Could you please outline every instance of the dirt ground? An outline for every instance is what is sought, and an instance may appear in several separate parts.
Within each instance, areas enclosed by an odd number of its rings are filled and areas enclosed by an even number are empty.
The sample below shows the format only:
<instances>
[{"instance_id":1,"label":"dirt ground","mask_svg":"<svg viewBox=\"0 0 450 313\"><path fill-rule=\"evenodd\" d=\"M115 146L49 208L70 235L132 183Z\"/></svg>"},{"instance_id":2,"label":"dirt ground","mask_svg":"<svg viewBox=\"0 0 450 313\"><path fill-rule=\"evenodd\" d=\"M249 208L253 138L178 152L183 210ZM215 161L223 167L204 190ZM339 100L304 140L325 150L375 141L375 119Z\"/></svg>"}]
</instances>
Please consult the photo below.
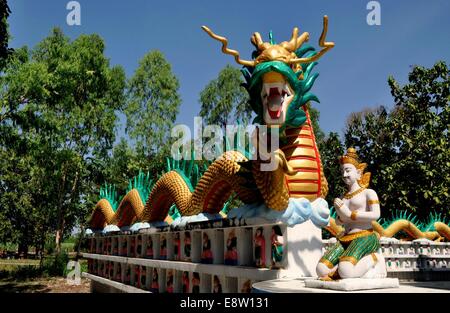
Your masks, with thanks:
<instances>
[{"instance_id":1,"label":"dirt ground","mask_svg":"<svg viewBox=\"0 0 450 313\"><path fill-rule=\"evenodd\" d=\"M15 293L90 293L90 280L82 278L80 285L74 285L68 284L66 278L55 278L51 277L49 278L40 278L32 279L24 281L20 281L9 279L4 279L0 280L0 293L6 292Z\"/></svg>"}]
</instances>

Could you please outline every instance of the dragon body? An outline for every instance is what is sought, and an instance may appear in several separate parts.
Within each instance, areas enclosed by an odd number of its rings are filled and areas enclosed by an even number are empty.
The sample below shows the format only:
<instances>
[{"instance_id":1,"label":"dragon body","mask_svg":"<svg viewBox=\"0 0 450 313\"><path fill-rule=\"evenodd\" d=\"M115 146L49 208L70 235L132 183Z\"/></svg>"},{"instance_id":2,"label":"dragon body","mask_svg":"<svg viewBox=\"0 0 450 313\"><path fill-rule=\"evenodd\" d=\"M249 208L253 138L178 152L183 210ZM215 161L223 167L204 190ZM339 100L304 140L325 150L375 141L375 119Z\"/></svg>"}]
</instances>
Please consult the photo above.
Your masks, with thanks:
<instances>
[{"instance_id":1,"label":"dragon body","mask_svg":"<svg viewBox=\"0 0 450 313\"><path fill-rule=\"evenodd\" d=\"M328 187L326 179L323 173L323 169L316 143L309 115L307 110L305 110L306 120L305 124L300 127L292 127L286 129L284 142L280 147L280 157L278 169L272 172L260 171L258 162L254 162L253 171L253 175L257 185L267 206L278 211L284 210L288 204L289 198L304 198L313 201L319 197L325 197L328 191Z\"/></svg>"},{"instance_id":2,"label":"dragon body","mask_svg":"<svg viewBox=\"0 0 450 313\"><path fill-rule=\"evenodd\" d=\"M296 174L286 176L286 183L289 190L289 196L295 198L306 198L312 201L320 197L325 197L328 192L328 185L323 172L323 168L317 147L312 125L307 111L306 110L307 121L302 127L294 128L288 128L286 131L287 143L281 148L285 154L288 161L289 166L293 168Z\"/></svg>"}]
</instances>

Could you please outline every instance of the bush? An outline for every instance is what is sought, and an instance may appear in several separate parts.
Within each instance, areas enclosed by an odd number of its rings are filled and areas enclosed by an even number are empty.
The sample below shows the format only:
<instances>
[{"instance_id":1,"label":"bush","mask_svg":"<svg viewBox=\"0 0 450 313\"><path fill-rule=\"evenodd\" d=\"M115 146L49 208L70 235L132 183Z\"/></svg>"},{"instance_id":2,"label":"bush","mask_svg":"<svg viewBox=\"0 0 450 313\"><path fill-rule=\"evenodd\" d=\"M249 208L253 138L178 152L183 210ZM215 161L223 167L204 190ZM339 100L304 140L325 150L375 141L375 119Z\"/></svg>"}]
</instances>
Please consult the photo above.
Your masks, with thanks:
<instances>
[{"instance_id":1,"label":"bush","mask_svg":"<svg viewBox=\"0 0 450 313\"><path fill-rule=\"evenodd\" d=\"M78 260L80 263L80 273L87 272L88 272L88 264L87 260L78 259L80 260Z\"/></svg>"},{"instance_id":2,"label":"bush","mask_svg":"<svg viewBox=\"0 0 450 313\"><path fill-rule=\"evenodd\" d=\"M67 271L66 268L69 261L69 257L66 251L62 251L58 254L56 254L48 258L44 261L44 272L50 276L65 276Z\"/></svg>"},{"instance_id":3,"label":"bush","mask_svg":"<svg viewBox=\"0 0 450 313\"><path fill-rule=\"evenodd\" d=\"M4 251L2 250L9 251L16 251L18 247L18 245L13 243L0 243L0 251Z\"/></svg>"}]
</instances>

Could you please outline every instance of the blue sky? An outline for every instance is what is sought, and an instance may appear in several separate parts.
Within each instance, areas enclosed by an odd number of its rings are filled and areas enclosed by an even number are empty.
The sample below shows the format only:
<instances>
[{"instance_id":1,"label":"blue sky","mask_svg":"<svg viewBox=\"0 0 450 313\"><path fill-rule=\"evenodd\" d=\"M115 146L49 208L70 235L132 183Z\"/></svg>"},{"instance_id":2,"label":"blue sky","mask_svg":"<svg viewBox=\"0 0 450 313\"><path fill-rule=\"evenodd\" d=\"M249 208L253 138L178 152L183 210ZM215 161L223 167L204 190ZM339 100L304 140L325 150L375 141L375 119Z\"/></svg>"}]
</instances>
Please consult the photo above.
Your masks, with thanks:
<instances>
[{"instance_id":1,"label":"blue sky","mask_svg":"<svg viewBox=\"0 0 450 313\"><path fill-rule=\"evenodd\" d=\"M233 58L221 53L219 44L200 29L201 25L207 25L215 32L228 38L230 47L239 51L243 59L249 59L253 48L250 42L251 35L257 31L262 34L264 40L268 40L268 33L271 29L277 42L288 40L294 26L310 33L310 43L316 47L322 28L322 16L326 14L329 18L328 41L334 41L337 46L320 59L316 70L321 74L312 90L320 98L321 104L313 104L321 111L320 126L326 132L333 131L342 132L349 113L382 104L391 107L393 102L387 83L388 76L392 75L402 83L406 82L411 66L417 64L429 67L440 59L450 63L450 1L446 0L379 0L381 7L381 26L369 26L366 21L368 0L302 0L278 2L262 0L256 1L208 1L191 0L187 1L103 0L79 0L81 7L81 26L67 26L66 21L68 0L8 0L12 13L9 19L11 36L10 47L33 46L49 34L52 27L57 26L73 39L84 33L97 33L105 39L106 53L113 65L122 65L128 77L132 75L143 55L150 50L157 49L163 52L180 82L181 106L177 121L192 127L194 118L199 112L199 93L212 78L227 64L236 65Z\"/></svg>"}]
</instances>

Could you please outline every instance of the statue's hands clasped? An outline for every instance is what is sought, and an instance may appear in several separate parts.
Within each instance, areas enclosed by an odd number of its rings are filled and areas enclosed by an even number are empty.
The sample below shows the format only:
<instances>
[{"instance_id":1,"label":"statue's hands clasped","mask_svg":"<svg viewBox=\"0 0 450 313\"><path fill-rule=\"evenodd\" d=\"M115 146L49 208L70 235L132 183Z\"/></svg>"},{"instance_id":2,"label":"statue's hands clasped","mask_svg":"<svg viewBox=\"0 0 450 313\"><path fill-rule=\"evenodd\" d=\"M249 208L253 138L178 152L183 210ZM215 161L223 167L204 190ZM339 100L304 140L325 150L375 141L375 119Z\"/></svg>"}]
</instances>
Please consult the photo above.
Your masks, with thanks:
<instances>
[{"instance_id":1,"label":"statue's hands clasped","mask_svg":"<svg viewBox=\"0 0 450 313\"><path fill-rule=\"evenodd\" d=\"M344 222L350 220L351 214L351 212L349 208L344 204L343 200L339 198L335 198L334 201L334 207L338 215L341 219Z\"/></svg>"},{"instance_id":2,"label":"statue's hands clasped","mask_svg":"<svg viewBox=\"0 0 450 313\"><path fill-rule=\"evenodd\" d=\"M341 209L344 205L344 204L343 200L339 198L335 198L334 201L334 205L336 209L336 210Z\"/></svg>"}]
</instances>

